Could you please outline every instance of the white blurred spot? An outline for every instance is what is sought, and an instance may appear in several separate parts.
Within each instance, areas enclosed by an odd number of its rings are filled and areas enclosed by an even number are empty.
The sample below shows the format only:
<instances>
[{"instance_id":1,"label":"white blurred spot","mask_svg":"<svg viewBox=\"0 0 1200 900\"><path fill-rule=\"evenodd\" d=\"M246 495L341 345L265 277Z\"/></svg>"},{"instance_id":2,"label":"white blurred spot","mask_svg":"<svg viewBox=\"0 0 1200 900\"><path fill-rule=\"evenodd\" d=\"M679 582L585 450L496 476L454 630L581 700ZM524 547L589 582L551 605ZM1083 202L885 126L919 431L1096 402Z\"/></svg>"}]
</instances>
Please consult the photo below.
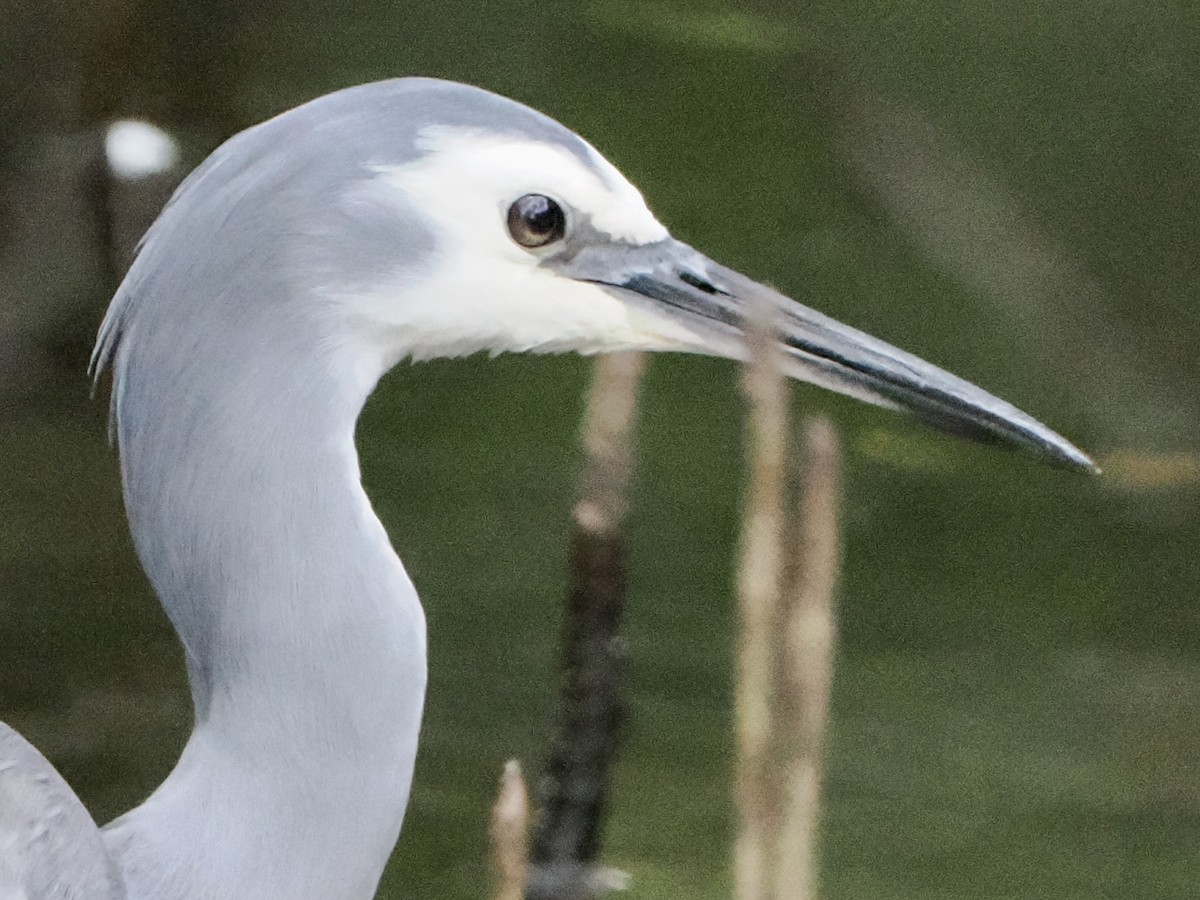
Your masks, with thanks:
<instances>
[{"instance_id":1,"label":"white blurred spot","mask_svg":"<svg viewBox=\"0 0 1200 900\"><path fill-rule=\"evenodd\" d=\"M175 166L179 159L179 148L173 138L160 128L147 122L132 120L119 120L109 126L105 139L105 152L110 169L116 177L127 180L136 180L166 171Z\"/></svg>"}]
</instances>

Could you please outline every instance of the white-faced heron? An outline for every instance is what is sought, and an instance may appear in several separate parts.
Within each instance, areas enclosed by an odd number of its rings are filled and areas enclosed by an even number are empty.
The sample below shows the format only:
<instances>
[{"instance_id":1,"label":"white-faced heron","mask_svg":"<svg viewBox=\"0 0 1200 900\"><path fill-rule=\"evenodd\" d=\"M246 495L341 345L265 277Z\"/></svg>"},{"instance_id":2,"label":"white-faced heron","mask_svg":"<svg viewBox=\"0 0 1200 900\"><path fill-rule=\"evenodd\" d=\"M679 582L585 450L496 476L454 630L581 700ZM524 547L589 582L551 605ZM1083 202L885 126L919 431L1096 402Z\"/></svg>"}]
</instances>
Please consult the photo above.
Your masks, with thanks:
<instances>
[{"instance_id":1,"label":"white-faced heron","mask_svg":"<svg viewBox=\"0 0 1200 900\"><path fill-rule=\"evenodd\" d=\"M150 230L101 327L92 366L112 370L112 426L118 443L126 506L139 557L183 644L195 709L195 727L175 769L145 803L100 830L49 763L13 731L0 726L0 896L158 900L358 900L372 896L400 830L409 795L426 683L426 625L417 594L361 487L354 438L355 421L378 379L397 362L489 352L673 350L738 358L747 303L777 306L789 374L879 405L905 409L940 427L1016 444L1069 466L1091 470L1092 462L1067 441L1012 406L925 362L798 304L674 241L630 183L578 135L533 110L483 90L435 80L403 79L349 88L299 107L233 137L190 175Z\"/></svg>"}]
</instances>

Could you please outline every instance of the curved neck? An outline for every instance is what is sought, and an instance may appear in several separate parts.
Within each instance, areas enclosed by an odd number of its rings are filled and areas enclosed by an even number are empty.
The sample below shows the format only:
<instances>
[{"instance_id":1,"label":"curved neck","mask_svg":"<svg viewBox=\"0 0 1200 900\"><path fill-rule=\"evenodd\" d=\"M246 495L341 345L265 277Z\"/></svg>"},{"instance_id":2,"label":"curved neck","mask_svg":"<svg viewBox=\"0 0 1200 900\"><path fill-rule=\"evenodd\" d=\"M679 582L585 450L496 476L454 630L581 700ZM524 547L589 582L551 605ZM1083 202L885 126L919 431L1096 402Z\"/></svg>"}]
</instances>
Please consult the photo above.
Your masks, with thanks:
<instances>
[{"instance_id":1,"label":"curved neck","mask_svg":"<svg viewBox=\"0 0 1200 900\"><path fill-rule=\"evenodd\" d=\"M425 621L415 593L361 487L352 429L381 366L365 366L344 348L313 360L312 349L274 338L265 359L263 346L244 334L227 336L164 381L118 355L117 414L126 501L139 556L183 643L196 711L195 728L176 769L147 802L106 828L106 839L124 868L132 897L371 898L400 828L412 776L425 684Z\"/></svg>"}]
</instances>

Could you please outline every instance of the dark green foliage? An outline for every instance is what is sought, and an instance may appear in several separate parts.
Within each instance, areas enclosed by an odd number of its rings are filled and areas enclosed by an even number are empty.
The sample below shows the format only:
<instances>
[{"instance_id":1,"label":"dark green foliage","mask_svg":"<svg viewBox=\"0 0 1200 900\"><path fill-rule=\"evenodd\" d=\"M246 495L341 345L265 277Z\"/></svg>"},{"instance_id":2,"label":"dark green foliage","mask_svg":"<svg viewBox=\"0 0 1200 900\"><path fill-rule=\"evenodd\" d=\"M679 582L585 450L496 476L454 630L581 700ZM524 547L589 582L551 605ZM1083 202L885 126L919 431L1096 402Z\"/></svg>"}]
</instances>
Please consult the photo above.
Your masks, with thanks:
<instances>
[{"instance_id":1,"label":"dark green foliage","mask_svg":"<svg viewBox=\"0 0 1200 900\"><path fill-rule=\"evenodd\" d=\"M801 388L796 403L831 409L846 443L845 558L824 826L823 881L828 898L1191 897L1200 878L1200 754L1200 528L1195 399L1200 393L1200 283L1194 250L1200 186L1194 151L1200 60L1196 16L1145 3L783 3L350 2L267 2L238 29L220 29L182 0L146 3L149 43L123 108L187 118L162 80L188 75L175 60L187 41L228 42L201 55L220 71L221 110L198 109L192 132L213 137L336 86L395 74L435 74L481 84L538 106L586 135L632 178L675 234L717 258L988 387L1099 454L1134 450L1134 460L1098 480L1073 477L1011 454L934 437L896 417ZM585 362L574 358L473 360L399 368L370 403L359 432L366 484L428 607L432 674L422 753L406 828L381 897L481 897L487 810L503 761L516 754L533 770L542 757L555 676ZM46 751L101 819L137 803L169 769L190 724L182 665L167 624L138 572L119 508L115 458L104 448L103 402L87 403L82 358L73 373L0 421L0 715ZM633 871L637 898L728 897L732 572L742 460L735 367L706 360L656 360L645 390L638 483L629 538L631 719L613 801L605 861ZM1021 215L1020 226L1099 288L1081 324L1050 332L930 256L848 163L840 137L851 99L862 96L919 110ZM1133 429L1114 397L1131 370L1143 381L1145 405L1169 412ZM1066 364L1095 339L1126 354L1082 378ZM1154 487L1145 465L1159 452L1179 452L1172 483Z\"/></svg>"}]
</instances>

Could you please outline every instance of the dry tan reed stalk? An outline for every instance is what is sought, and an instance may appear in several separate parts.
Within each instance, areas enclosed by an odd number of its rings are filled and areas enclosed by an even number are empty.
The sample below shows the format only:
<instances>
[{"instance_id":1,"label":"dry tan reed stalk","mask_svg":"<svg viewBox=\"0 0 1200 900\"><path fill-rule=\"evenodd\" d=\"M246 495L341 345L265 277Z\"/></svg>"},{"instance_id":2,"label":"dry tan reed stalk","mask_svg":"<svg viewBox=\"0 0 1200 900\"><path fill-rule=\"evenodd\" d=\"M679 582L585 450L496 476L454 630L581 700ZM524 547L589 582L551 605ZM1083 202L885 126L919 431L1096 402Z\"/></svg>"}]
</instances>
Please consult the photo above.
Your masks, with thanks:
<instances>
[{"instance_id":1,"label":"dry tan reed stalk","mask_svg":"<svg viewBox=\"0 0 1200 900\"><path fill-rule=\"evenodd\" d=\"M603 355L597 359L584 417L582 441L585 457L580 497L574 513L578 528L599 535L606 535L619 529L628 507L628 487L632 472L632 434L636 423L637 403L641 381L646 367L646 354L630 351Z\"/></svg>"},{"instance_id":2,"label":"dry tan reed stalk","mask_svg":"<svg viewBox=\"0 0 1200 900\"><path fill-rule=\"evenodd\" d=\"M804 437L806 467L791 536L792 567L784 594L783 646L779 661L777 693L783 806L776 839L774 870L776 900L813 900L817 889L816 841L820 807L819 795L836 633L832 596L837 576L839 551L838 526L839 451L837 437L830 423L822 417L809 424Z\"/></svg>"},{"instance_id":3,"label":"dry tan reed stalk","mask_svg":"<svg viewBox=\"0 0 1200 900\"><path fill-rule=\"evenodd\" d=\"M779 803L772 763L771 715L775 662L775 638L781 601L788 435L788 394L779 363L782 351L775 337L772 307L751 311L747 337L749 361L745 369L743 385L748 404L749 483L744 512L738 593L741 622L735 695L737 751L735 794L739 821L734 853L734 900L769 900L771 893L770 871L775 824L779 817Z\"/></svg>"},{"instance_id":4,"label":"dry tan reed stalk","mask_svg":"<svg viewBox=\"0 0 1200 900\"><path fill-rule=\"evenodd\" d=\"M493 895L494 900L522 900L528 876L529 801L525 783L518 761L510 760L504 768L496 801L492 809L489 832L492 863L496 885Z\"/></svg>"}]
</instances>

